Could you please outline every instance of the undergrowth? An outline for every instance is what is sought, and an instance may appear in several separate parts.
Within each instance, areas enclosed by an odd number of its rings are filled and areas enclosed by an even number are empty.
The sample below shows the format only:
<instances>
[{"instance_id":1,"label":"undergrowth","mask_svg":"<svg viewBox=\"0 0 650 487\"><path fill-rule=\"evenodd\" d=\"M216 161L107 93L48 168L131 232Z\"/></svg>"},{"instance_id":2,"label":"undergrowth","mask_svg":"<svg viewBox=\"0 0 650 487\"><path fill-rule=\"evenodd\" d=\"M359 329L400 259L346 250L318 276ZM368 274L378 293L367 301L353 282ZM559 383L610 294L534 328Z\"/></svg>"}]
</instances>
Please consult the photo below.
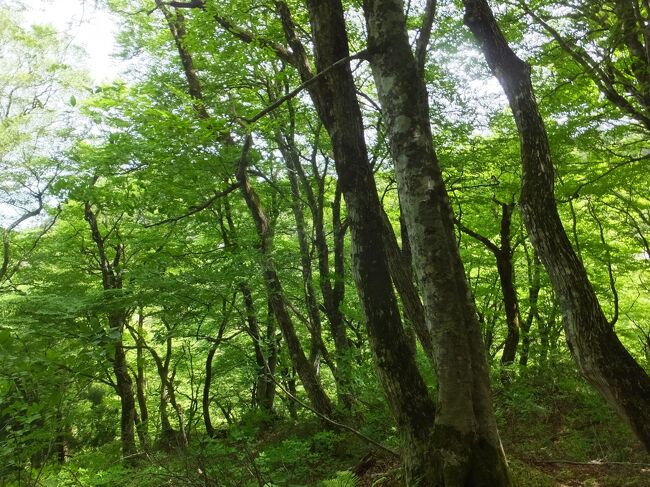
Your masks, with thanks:
<instances>
[{"instance_id":1,"label":"undergrowth","mask_svg":"<svg viewBox=\"0 0 650 487\"><path fill-rule=\"evenodd\" d=\"M331 487L401 486L399 463L374 450L371 463L359 476L351 471L374 448L349 432L323 428L322 422L304 412L297 420L275 420L271 422L252 417L224 431L223 438L194 437L190 448L173 452L149 451L126 466L119 461L119 444L114 442L98 447L76 451L65 465L49 464L39 470L23 471L11 481L3 481L2 486L27 485L53 487L112 487L213 486L236 487L309 486ZM570 363L555 364L552 371L530 367L504 385L494 380L494 402L503 443L516 484L521 487L583 486L600 487L639 487L650 484L650 460L627 427L578 374ZM362 423L356 426L367 435L392 446L396 444L395 431L384 404L366 402Z\"/></svg>"}]
</instances>

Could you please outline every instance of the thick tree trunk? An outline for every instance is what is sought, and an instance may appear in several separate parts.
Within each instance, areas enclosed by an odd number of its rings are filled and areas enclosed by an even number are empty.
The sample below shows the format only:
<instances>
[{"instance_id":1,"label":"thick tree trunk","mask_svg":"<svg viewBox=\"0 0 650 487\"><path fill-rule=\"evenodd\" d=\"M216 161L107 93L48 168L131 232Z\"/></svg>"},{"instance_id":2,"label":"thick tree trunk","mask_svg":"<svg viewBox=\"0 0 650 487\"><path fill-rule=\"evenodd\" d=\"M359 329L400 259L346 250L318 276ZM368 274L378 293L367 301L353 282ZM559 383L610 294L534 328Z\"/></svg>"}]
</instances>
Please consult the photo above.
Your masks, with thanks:
<instances>
[{"instance_id":1,"label":"thick tree trunk","mask_svg":"<svg viewBox=\"0 0 650 487\"><path fill-rule=\"evenodd\" d=\"M425 315L433 340L439 389L436 420L429 448L433 454L425 469L419 472L420 478L407 475L407 484L433 486L510 486L511 482L499 438L491 402L488 370L477 317L465 278L453 227L453 216L432 142L427 94L409 43L402 1L398 0L367 0L364 4L371 66L386 124L397 177L398 189L413 256L413 262L423 298Z\"/></svg>"},{"instance_id":2,"label":"thick tree trunk","mask_svg":"<svg viewBox=\"0 0 650 487\"><path fill-rule=\"evenodd\" d=\"M387 260L392 280L401 300L406 318L411 324L422 347L432 364L434 364L434 349L431 334L426 324L424 309L417 289L413 280L412 266L410 261L406 262L406 258L411 259L410 252L405 256L400 249L393 228L386 214L382 209L382 218L384 226L384 243L386 248Z\"/></svg>"},{"instance_id":3,"label":"thick tree trunk","mask_svg":"<svg viewBox=\"0 0 650 487\"><path fill-rule=\"evenodd\" d=\"M346 204L351 235L353 272L362 305L371 346L380 379L400 432L403 458L408 479L425 478L431 469L431 435L433 427L435 407L418 369L403 328L387 265L384 247L381 243L383 228L380 203L368 159L362 118L356 97L355 86L350 67L346 64L325 74L310 92L318 112L331 138L339 182ZM308 0L308 6L315 49L315 64L320 71L349 55L344 15L341 3L335 0ZM283 19L288 40L293 50L301 59L305 60L304 50L292 35L292 30L285 15Z\"/></svg>"},{"instance_id":4,"label":"thick tree trunk","mask_svg":"<svg viewBox=\"0 0 650 487\"><path fill-rule=\"evenodd\" d=\"M650 451L650 377L635 361L621 343L604 314L589 281L584 267L573 250L560 220L554 196L554 171L545 126L539 113L530 77L530 67L515 55L503 36L486 0L463 0L466 8L465 22L474 34L492 71L499 80L508 98L520 136L523 172L522 179L521 204L524 221L532 243L548 273L563 310L566 339L579 367L585 376L628 422L645 447Z\"/></svg>"}]
</instances>

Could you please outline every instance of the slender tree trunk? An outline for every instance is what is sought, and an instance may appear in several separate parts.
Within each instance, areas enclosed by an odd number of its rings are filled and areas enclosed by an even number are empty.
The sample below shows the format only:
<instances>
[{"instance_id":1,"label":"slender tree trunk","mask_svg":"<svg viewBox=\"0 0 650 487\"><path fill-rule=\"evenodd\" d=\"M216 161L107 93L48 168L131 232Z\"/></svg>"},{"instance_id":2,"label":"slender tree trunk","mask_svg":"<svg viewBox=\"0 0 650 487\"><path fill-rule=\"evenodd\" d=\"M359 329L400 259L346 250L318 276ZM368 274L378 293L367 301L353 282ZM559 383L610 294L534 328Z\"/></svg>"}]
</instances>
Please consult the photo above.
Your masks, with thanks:
<instances>
[{"instance_id":1,"label":"slender tree trunk","mask_svg":"<svg viewBox=\"0 0 650 487\"><path fill-rule=\"evenodd\" d=\"M241 187L241 191L254 220L260 240L260 249L264 281L274 314L281 330L293 363L312 405L316 411L326 416L330 416L333 410L330 400L324 391L319 381L314 368L305 355L287 308L286 300L282 286L276 271L272 253L272 247L273 237L268 218L255 191L252 187L246 174L248 162L247 157L252 141L252 137L248 135L237 172L237 177Z\"/></svg>"},{"instance_id":2,"label":"slender tree trunk","mask_svg":"<svg viewBox=\"0 0 650 487\"><path fill-rule=\"evenodd\" d=\"M535 253L532 258L532 262L528 261L529 271L529 310L526 319L522 323L521 329L522 333L522 344L519 362L521 366L526 366L529 358L531 340L530 335L532 324L535 319L539 320L538 304L541 287L540 272L541 263Z\"/></svg>"},{"instance_id":3,"label":"slender tree trunk","mask_svg":"<svg viewBox=\"0 0 650 487\"><path fill-rule=\"evenodd\" d=\"M501 446L492 407L487 363L476 313L467 284L454 233L453 215L432 141L426 88L411 50L402 3L398 0L366 0L364 4L371 66L390 140L391 153L394 161L400 199L413 256L413 262L422 294L427 324L432 333L439 389L436 419L429 446L430 459L415 476L407 476L407 483L417 485L454 487L475 486L495 487L512 485Z\"/></svg>"},{"instance_id":4,"label":"slender tree trunk","mask_svg":"<svg viewBox=\"0 0 650 487\"><path fill-rule=\"evenodd\" d=\"M500 245L496 245L491 240L466 226L457 220L456 224L460 230L483 244L495 257L506 317L507 333L501 360L501 365L508 365L514 362L519 339L519 331L521 319L519 309L519 301L516 289L514 267L514 254L511 241L511 231L512 215L514 208L514 203L499 203L502 211L500 226Z\"/></svg>"},{"instance_id":5,"label":"slender tree trunk","mask_svg":"<svg viewBox=\"0 0 650 487\"><path fill-rule=\"evenodd\" d=\"M320 316L312 274L311 250L308 242L305 219L299 181L301 171L299 156L292 137L278 134L277 141L287 165L291 189L293 211L297 226L297 233L300 246L302 270L308 314L311 327L312 345L312 357L314 350L318 351L318 355L323 354L329 355L322 340ZM324 294L328 297L330 302L326 304L326 315L334 320L334 324L330 323L330 328L333 332L336 354L336 366L332 371L337 387L337 394L340 404L347 409L352 408L352 399L350 373L347 340L340 310L340 303L334 303L334 289L330 288L329 275L321 277L324 282L320 289L327 288ZM308 199L321 208L312 208L312 214L318 215L314 220L314 225L320 225L323 239L324 239L322 199L319 206L312 194ZM329 259L326 241L323 259ZM327 304L331 310L327 314ZM326 272L329 274L329 261ZM311 361L315 362L314 358L310 357ZM343 331L343 337L339 336Z\"/></svg>"},{"instance_id":6,"label":"slender tree trunk","mask_svg":"<svg viewBox=\"0 0 650 487\"><path fill-rule=\"evenodd\" d=\"M325 231L324 217L325 199L325 183L326 173L319 175L316 157L319 141L317 139L311 159L313 178L308 178L298 158L287 159L291 162L290 170L294 171L297 176L312 216L312 223L318 264L320 289L323 300L323 310L327 319L334 343L336 359L336 376L338 400L342 407L349 410L354 403L354 394L352 390L352 356L346 332L346 327L340 307L345 295L344 261L344 237L347 229L341 222L341 192L337 183L332 209L334 272L330 268L330 253ZM316 181L317 194L312 187L312 179ZM294 117L293 111L290 116Z\"/></svg>"},{"instance_id":7,"label":"slender tree trunk","mask_svg":"<svg viewBox=\"0 0 650 487\"><path fill-rule=\"evenodd\" d=\"M322 343L321 321L312 274L312 268L311 251L307 235L307 227L305 219L303 203L296 168L300 163L293 140L285 139L282 134L278 133L276 139L288 170L291 191L292 209L295 221L301 259L301 269L303 281L303 288L310 327L311 342L310 349L310 361L318 371L321 354L328 352L321 350Z\"/></svg>"},{"instance_id":8,"label":"slender tree trunk","mask_svg":"<svg viewBox=\"0 0 650 487\"><path fill-rule=\"evenodd\" d=\"M128 370L126 358L126 352L122 344L121 335L125 318L122 315L116 314L109 316L109 324L111 329L120 331L120 338L115 344L115 349L113 361L113 370L116 380L116 389L120 398L121 406L121 419L120 423L121 427L120 431L121 435L122 453L125 458L130 457L136 452L135 439L135 421L136 411L135 406L136 402L133 390L133 384Z\"/></svg>"},{"instance_id":9,"label":"slender tree trunk","mask_svg":"<svg viewBox=\"0 0 650 487\"><path fill-rule=\"evenodd\" d=\"M566 339L579 367L585 376L628 422L645 447L650 451L650 378L623 346L605 316L590 283L585 269L573 250L560 220L554 196L554 171L545 126L539 113L530 77L530 67L513 53L501 32L486 0L463 0L466 8L465 22L474 34L492 71L499 80L508 98L520 136L523 172L521 198L522 214L532 243L548 273L552 284L562 306Z\"/></svg>"},{"instance_id":10,"label":"slender tree trunk","mask_svg":"<svg viewBox=\"0 0 650 487\"><path fill-rule=\"evenodd\" d=\"M500 235L500 246L498 254L496 254L497 265L503 297L508 331L501 360L502 365L508 365L514 363L519 339L520 319L519 302L515 283L514 260L514 253L511 242L511 226L514 204L501 203L502 211Z\"/></svg>"},{"instance_id":11,"label":"slender tree trunk","mask_svg":"<svg viewBox=\"0 0 650 487\"><path fill-rule=\"evenodd\" d=\"M209 350L206 357L205 368L205 375L202 396L202 408L204 424L206 429L206 432L209 437L215 437L215 430L211 420L210 411L210 388L212 380L212 365L214 357L218 347L214 345Z\"/></svg>"},{"instance_id":12,"label":"slender tree trunk","mask_svg":"<svg viewBox=\"0 0 650 487\"><path fill-rule=\"evenodd\" d=\"M136 391L138 406L140 412L139 419L137 426L137 432L141 447L146 450L149 444L149 437L148 410L146 398L145 383L145 377L144 373L145 369L143 345L139 337L143 336L144 317L141 310L138 315L138 333L136 337L137 368L136 383Z\"/></svg>"},{"instance_id":13,"label":"slender tree trunk","mask_svg":"<svg viewBox=\"0 0 650 487\"><path fill-rule=\"evenodd\" d=\"M121 401L121 417L120 424L122 452L124 458L130 458L136 453L135 438L135 398L132 381L128 371L126 352L123 345L123 334L125 325L128 318L128 313L121 311L109 313L108 318L109 328L118 335L114 344L113 370L116 380L116 389ZM97 220L96 211L91 203L87 201L84 206L84 216L89 226L92 239L96 246L102 279L102 286L105 291L113 291L122 289L122 264L124 256L124 247L122 243L115 245L113 258L109 257L108 250L106 246L106 237L102 234Z\"/></svg>"},{"instance_id":14,"label":"slender tree trunk","mask_svg":"<svg viewBox=\"0 0 650 487\"><path fill-rule=\"evenodd\" d=\"M273 377L275 366L275 360L272 361L272 354L265 355L265 348L269 346L269 343L264 344L260 331L255 311L253 299L251 291L249 287L243 283L239 285L244 298L248 332L252 339L255 353L255 359L258 370L254 392L256 404L269 414L273 414L273 405L275 393L275 385L273 381ZM269 330L267 335L271 335L271 340L275 340L274 333L275 328L273 316L269 315Z\"/></svg>"}]
</instances>

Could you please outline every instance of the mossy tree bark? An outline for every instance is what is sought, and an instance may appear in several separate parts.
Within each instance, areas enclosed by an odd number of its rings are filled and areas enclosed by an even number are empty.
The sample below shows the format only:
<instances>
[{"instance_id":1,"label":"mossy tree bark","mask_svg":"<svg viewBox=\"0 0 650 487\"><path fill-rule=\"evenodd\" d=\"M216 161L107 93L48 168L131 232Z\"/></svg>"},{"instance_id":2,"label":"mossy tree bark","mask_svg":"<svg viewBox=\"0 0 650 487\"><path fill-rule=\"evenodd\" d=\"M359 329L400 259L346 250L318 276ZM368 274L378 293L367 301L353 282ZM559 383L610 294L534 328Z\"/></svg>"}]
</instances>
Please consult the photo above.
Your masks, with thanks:
<instances>
[{"instance_id":1,"label":"mossy tree bark","mask_svg":"<svg viewBox=\"0 0 650 487\"><path fill-rule=\"evenodd\" d=\"M413 263L423 298L425 315L433 340L439 388L437 414L431 442L433 455L429 466L421 479L409 478L413 485L452 486L510 486L511 482L498 434L490 396L488 370L477 317L467 284L454 233L453 215L432 141L426 88L410 46L402 2L398 0L366 0L364 4L371 66L384 116L397 178L399 195L412 252Z\"/></svg>"},{"instance_id":2,"label":"mossy tree bark","mask_svg":"<svg viewBox=\"0 0 650 487\"><path fill-rule=\"evenodd\" d=\"M383 228L380 203L369 163L360 108L357 101L353 77L348 62L335 69L331 69L308 89L319 116L330 136L340 188L346 203L352 243L352 260L353 274L362 305L371 346L380 379L401 435L403 458L409 479L423 477L430 468L430 435L432 431L434 415L434 404L418 371L414 356L405 335L390 278L384 247L381 243ZM322 72L336 62L349 57L348 42L342 5L339 1L319 1L311 0L307 2L315 50L315 65ZM313 76L305 49L298 37L287 5L283 2L277 2L286 37L293 54L293 62L304 81Z\"/></svg>"}]
</instances>

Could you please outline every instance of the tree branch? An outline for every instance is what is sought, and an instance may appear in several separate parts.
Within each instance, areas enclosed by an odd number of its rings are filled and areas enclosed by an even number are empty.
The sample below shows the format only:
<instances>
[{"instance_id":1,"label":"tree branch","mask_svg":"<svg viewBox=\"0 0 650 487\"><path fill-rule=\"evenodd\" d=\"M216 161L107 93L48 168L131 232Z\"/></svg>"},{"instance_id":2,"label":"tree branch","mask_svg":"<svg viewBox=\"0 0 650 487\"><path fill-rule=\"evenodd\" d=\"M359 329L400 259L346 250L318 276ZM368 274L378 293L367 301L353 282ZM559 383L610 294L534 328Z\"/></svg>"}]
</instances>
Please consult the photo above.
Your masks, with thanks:
<instances>
[{"instance_id":1,"label":"tree branch","mask_svg":"<svg viewBox=\"0 0 650 487\"><path fill-rule=\"evenodd\" d=\"M240 187L240 183L232 183L227 189L217 192L216 190L214 195L199 205L190 207L186 213L175 217L171 217L158 222L144 225L145 228L149 228L179 221L190 216L200 212L208 208L218 199L229 194Z\"/></svg>"}]
</instances>

